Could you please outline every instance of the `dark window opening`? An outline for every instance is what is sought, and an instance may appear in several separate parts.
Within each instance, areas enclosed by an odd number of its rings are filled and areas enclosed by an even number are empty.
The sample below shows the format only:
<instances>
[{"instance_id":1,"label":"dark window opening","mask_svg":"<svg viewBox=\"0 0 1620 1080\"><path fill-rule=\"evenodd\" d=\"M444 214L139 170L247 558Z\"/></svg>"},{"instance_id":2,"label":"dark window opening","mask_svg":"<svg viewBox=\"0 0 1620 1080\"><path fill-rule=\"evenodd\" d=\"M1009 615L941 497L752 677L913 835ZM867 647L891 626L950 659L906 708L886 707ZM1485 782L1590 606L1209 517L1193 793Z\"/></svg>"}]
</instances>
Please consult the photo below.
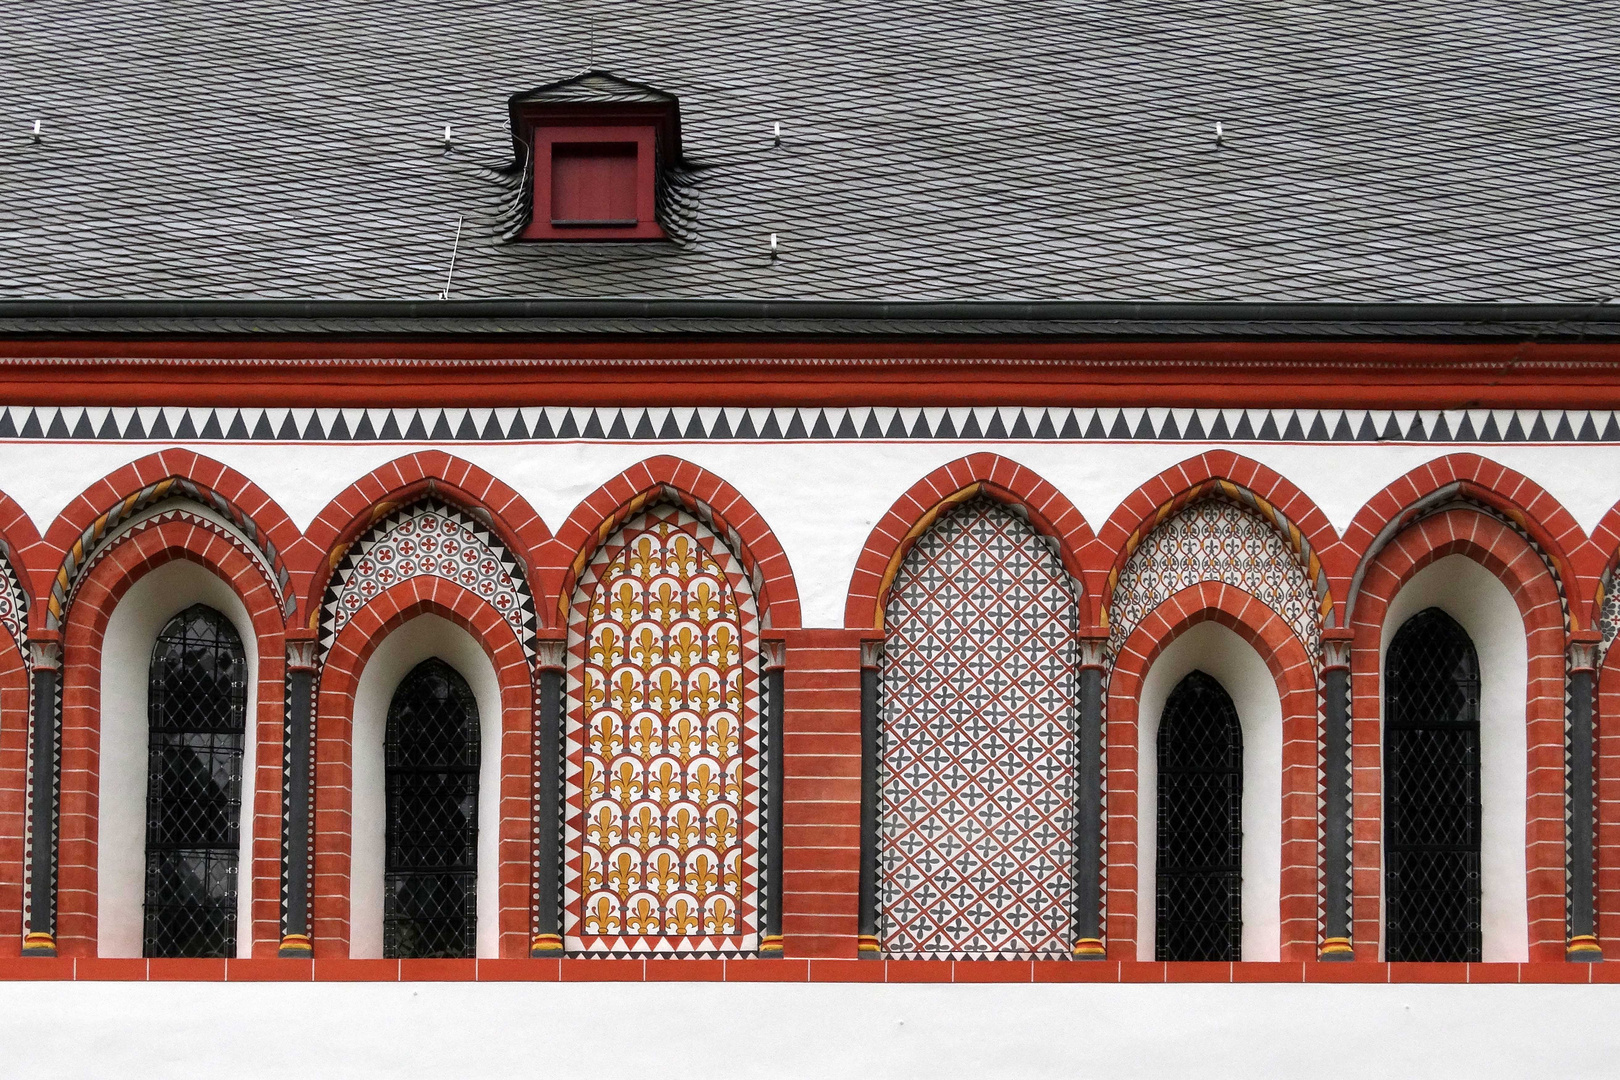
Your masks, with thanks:
<instances>
[{"instance_id":1,"label":"dark window opening","mask_svg":"<svg viewBox=\"0 0 1620 1080\"><path fill-rule=\"evenodd\" d=\"M1242 925L1241 890L1243 752L1239 716L1229 695L1215 678L1195 670L1178 683L1166 702L1157 736L1156 960L1163 961L1238 961L1241 957Z\"/></svg>"},{"instance_id":2,"label":"dark window opening","mask_svg":"<svg viewBox=\"0 0 1620 1080\"><path fill-rule=\"evenodd\" d=\"M637 143L621 143L554 143L552 149L552 226L566 228L628 228L639 224Z\"/></svg>"},{"instance_id":3,"label":"dark window opening","mask_svg":"<svg viewBox=\"0 0 1620 1080\"><path fill-rule=\"evenodd\" d=\"M431 659L415 667L399 685L390 704L385 735L386 801L384 951L386 958L471 957L476 954L476 869L478 781L480 755L478 715L475 698L463 677L442 660Z\"/></svg>"},{"instance_id":4,"label":"dark window opening","mask_svg":"<svg viewBox=\"0 0 1620 1080\"><path fill-rule=\"evenodd\" d=\"M218 611L196 604L171 619L159 634L150 660L148 711L149 733L143 955L147 957L227 957L235 955L243 756L246 731L246 661L242 643L231 623Z\"/></svg>"},{"instance_id":5,"label":"dark window opening","mask_svg":"<svg viewBox=\"0 0 1620 1080\"><path fill-rule=\"evenodd\" d=\"M1387 956L1388 961L1479 961L1482 949L1481 911L1480 674L1477 654L1466 632L1444 611L1432 607L1413 616L1397 632L1387 651L1385 665L1385 828Z\"/></svg>"}]
</instances>

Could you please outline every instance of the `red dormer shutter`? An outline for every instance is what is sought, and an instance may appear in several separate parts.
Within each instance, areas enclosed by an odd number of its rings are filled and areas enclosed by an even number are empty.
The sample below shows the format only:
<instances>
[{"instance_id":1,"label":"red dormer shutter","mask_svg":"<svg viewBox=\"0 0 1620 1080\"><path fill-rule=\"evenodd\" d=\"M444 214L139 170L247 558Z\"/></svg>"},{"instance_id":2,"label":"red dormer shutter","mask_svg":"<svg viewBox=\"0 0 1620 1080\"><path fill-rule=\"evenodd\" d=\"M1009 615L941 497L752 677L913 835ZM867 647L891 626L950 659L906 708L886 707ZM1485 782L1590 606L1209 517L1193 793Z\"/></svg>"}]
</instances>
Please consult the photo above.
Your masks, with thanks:
<instances>
[{"instance_id":1,"label":"red dormer shutter","mask_svg":"<svg viewBox=\"0 0 1620 1080\"><path fill-rule=\"evenodd\" d=\"M553 144L551 180L552 185L551 224L559 228L594 226L616 228L634 227L639 221L637 193L637 144L633 142L605 143L558 143Z\"/></svg>"}]
</instances>

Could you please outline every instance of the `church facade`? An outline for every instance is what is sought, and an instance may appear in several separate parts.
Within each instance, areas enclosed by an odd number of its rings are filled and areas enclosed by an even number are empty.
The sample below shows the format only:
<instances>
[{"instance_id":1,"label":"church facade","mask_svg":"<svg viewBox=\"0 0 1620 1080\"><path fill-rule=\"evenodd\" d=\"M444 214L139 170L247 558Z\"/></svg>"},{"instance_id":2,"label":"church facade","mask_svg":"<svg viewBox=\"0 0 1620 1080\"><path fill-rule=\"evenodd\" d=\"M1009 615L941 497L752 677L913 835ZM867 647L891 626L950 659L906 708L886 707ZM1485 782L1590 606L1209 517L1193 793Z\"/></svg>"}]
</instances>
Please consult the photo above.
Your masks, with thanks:
<instances>
[{"instance_id":1,"label":"church facade","mask_svg":"<svg viewBox=\"0 0 1620 1080\"><path fill-rule=\"evenodd\" d=\"M946 1026L970 1000L1007 1020L1020 1009L991 987L952 1000L877 996L900 983L1087 984L1098 1015L1138 1000L1120 983L1182 983L1183 1010L1250 1001L1236 984L1447 984L1483 1045L1515 1006L1466 983L1522 983L1530 1009L1563 1008L1552 984L1589 984L1573 1015L1601 1008L1620 951L1620 322L1610 301L1611 150L1541 136L1604 99L1604 74L1568 62L1569 45L1620 31L1506 10L1439 38L1437 9L1373 16L1344 38L1326 9L1287 19L1256 9L1200 45L1169 45L1177 15L1117 4L1106 29L1011 4L913 15L803 9L748 30L747 4L598 14L519 34L498 4L452 12L446 34L424 4L373 24L346 8L293 27L260 3L216 21L199 10L107 12L104 44L81 53L53 44L81 15L48 3L26 28L39 55L16 106L43 119L0 156L17 225L0 254L0 975L70 1012L78 982L110 980L130 1010L160 1008L155 982L833 983ZM1270 1043L1290 1010L1254 998L1238 1042ZM1424 1045L1367 997L1370 1030ZM332 1017L407 1013L335 994ZM1499 140L1500 109L1529 110L1518 135ZM1418 61L1457 64L1444 94ZM95 60L119 86L82 87Z\"/></svg>"}]
</instances>

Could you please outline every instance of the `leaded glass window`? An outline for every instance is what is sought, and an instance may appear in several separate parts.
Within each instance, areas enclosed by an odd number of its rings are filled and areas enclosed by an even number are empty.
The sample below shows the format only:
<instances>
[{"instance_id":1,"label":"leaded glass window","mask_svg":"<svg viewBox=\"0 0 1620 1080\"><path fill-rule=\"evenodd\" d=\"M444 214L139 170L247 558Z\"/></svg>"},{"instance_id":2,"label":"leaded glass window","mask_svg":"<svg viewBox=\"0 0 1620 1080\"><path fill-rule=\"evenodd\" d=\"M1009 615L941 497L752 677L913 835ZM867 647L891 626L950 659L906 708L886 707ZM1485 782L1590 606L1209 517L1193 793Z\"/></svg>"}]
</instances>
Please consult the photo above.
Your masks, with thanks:
<instances>
[{"instance_id":1,"label":"leaded glass window","mask_svg":"<svg viewBox=\"0 0 1620 1080\"><path fill-rule=\"evenodd\" d=\"M1161 961L1235 961L1241 958L1242 926L1241 895L1243 751L1239 716L1230 696L1213 676L1194 670L1175 687L1165 705L1157 735L1156 958Z\"/></svg>"},{"instance_id":2,"label":"leaded glass window","mask_svg":"<svg viewBox=\"0 0 1620 1080\"><path fill-rule=\"evenodd\" d=\"M246 659L241 639L225 616L207 606L194 605L172 618L158 635L149 666L148 720L149 734L143 952L146 957L225 957L235 955L243 755L246 730Z\"/></svg>"},{"instance_id":3,"label":"leaded glass window","mask_svg":"<svg viewBox=\"0 0 1620 1080\"><path fill-rule=\"evenodd\" d=\"M460 674L441 660L431 659L415 667L398 686L389 708L385 739L386 811L384 917L384 953L388 958L473 957L476 951L476 864L480 736L477 706L471 690Z\"/></svg>"},{"instance_id":4,"label":"leaded glass window","mask_svg":"<svg viewBox=\"0 0 1620 1080\"><path fill-rule=\"evenodd\" d=\"M1480 672L1477 654L1466 632L1444 611L1431 607L1413 616L1397 632L1387 651L1385 663L1385 832L1387 959L1391 961L1479 961L1482 953L1481 917Z\"/></svg>"}]
</instances>

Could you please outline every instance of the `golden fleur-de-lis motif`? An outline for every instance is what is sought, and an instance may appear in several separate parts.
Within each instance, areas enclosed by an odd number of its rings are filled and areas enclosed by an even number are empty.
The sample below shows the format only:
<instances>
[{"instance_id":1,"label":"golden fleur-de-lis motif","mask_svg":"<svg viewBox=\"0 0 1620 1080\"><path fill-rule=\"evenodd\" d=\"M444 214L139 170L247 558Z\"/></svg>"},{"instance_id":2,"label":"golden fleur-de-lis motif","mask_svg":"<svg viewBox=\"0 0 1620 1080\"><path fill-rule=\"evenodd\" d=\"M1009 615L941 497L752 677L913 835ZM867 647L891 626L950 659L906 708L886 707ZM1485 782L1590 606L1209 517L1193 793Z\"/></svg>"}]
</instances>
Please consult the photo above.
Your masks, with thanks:
<instances>
[{"instance_id":1,"label":"golden fleur-de-lis motif","mask_svg":"<svg viewBox=\"0 0 1620 1080\"><path fill-rule=\"evenodd\" d=\"M581 794L578 923L584 932L604 935L688 937L739 933L743 899L750 894L742 851L746 732L742 720L751 699L737 597L702 525L680 509L661 506L641 514L605 551L587 602L570 628L585 708L570 714L572 744L580 758L569 791Z\"/></svg>"},{"instance_id":2,"label":"golden fleur-de-lis motif","mask_svg":"<svg viewBox=\"0 0 1620 1080\"><path fill-rule=\"evenodd\" d=\"M711 934L725 934L735 932L735 910L725 896L717 896L710 902L705 918L706 931Z\"/></svg>"},{"instance_id":3,"label":"golden fleur-de-lis motif","mask_svg":"<svg viewBox=\"0 0 1620 1080\"><path fill-rule=\"evenodd\" d=\"M591 716L587 732L587 746L590 752L602 758L610 758L616 755L619 738L619 716L616 712L603 711Z\"/></svg>"},{"instance_id":4,"label":"golden fleur-de-lis motif","mask_svg":"<svg viewBox=\"0 0 1620 1080\"><path fill-rule=\"evenodd\" d=\"M603 764L594 757L588 755L583 759L580 784L584 802L589 803L601 798L605 795Z\"/></svg>"},{"instance_id":5,"label":"golden fleur-de-lis motif","mask_svg":"<svg viewBox=\"0 0 1620 1080\"><path fill-rule=\"evenodd\" d=\"M665 744L668 752L675 754L684 767L692 756L699 752L702 746L702 733L694 718L687 714L674 719L670 728L666 733Z\"/></svg>"},{"instance_id":6,"label":"golden fleur-de-lis motif","mask_svg":"<svg viewBox=\"0 0 1620 1080\"><path fill-rule=\"evenodd\" d=\"M706 632L715 621L722 617L723 609L718 582L709 578L702 578L693 582L688 605L689 614Z\"/></svg>"},{"instance_id":7,"label":"golden fleur-de-lis motif","mask_svg":"<svg viewBox=\"0 0 1620 1080\"><path fill-rule=\"evenodd\" d=\"M695 934L699 930L698 908L688 897L676 897L673 902L667 906L665 924L667 933L684 936Z\"/></svg>"},{"instance_id":8,"label":"golden fleur-de-lis motif","mask_svg":"<svg viewBox=\"0 0 1620 1080\"><path fill-rule=\"evenodd\" d=\"M680 798L683 786L680 774L673 762L664 760L651 767L645 784L649 794L658 801L661 809L667 811L670 804Z\"/></svg>"},{"instance_id":9,"label":"golden fleur-de-lis motif","mask_svg":"<svg viewBox=\"0 0 1620 1080\"><path fill-rule=\"evenodd\" d=\"M722 784L717 770L711 761L700 761L689 771L687 790L689 797L694 799L702 811L706 812L709 804L719 796Z\"/></svg>"},{"instance_id":10,"label":"golden fleur-de-lis motif","mask_svg":"<svg viewBox=\"0 0 1620 1080\"><path fill-rule=\"evenodd\" d=\"M649 897L642 896L636 898L635 902L627 907L624 918L626 931L632 934L653 935L660 931L660 922L658 910Z\"/></svg>"},{"instance_id":11,"label":"golden fleur-de-lis motif","mask_svg":"<svg viewBox=\"0 0 1620 1080\"><path fill-rule=\"evenodd\" d=\"M585 676L582 682L582 696L586 709L592 711L603 707L605 703L605 689L602 670L588 665L585 669Z\"/></svg>"},{"instance_id":12,"label":"golden fleur-de-lis motif","mask_svg":"<svg viewBox=\"0 0 1620 1080\"><path fill-rule=\"evenodd\" d=\"M619 842L621 834L621 818L610 805L598 804L589 818L585 832L591 844L604 849L610 848Z\"/></svg>"},{"instance_id":13,"label":"golden fleur-de-lis motif","mask_svg":"<svg viewBox=\"0 0 1620 1080\"><path fill-rule=\"evenodd\" d=\"M684 699L683 689L674 671L666 666L658 670L647 682L647 704L666 718L682 706Z\"/></svg>"},{"instance_id":14,"label":"golden fleur-de-lis motif","mask_svg":"<svg viewBox=\"0 0 1620 1080\"><path fill-rule=\"evenodd\" d=\"M620 851L612 861L606 875L606 884L617 893L622 903L627 900L630 894L641 885L640 869L629 852Z\"/></svg>"},{"instance_id":15,"label":"golden fleur-de-lis motif","mask_svg":"<svg viewBox=\"0 0 1620 1080\"><path fill-rule=\"evenodd\" d=\"M736 718L728 712L719 712L710 716L710 721L705 749L713 756L724 759L736 755L738 747L738 730Z\"/></svg>"},{"instance_id":16,"label":"golden fleur-de-lis motif","mask_svg":"<svg viewBox=\"0 0 1620 1080\"><path fill-rule=\"evenodd\" d=\"M702 823L691 807L683 806L676 808L670 816L664 831L666 841L674 845L678 853L684 857L691 847L699 843L702 833Z\"/></svg>"},{"instance_id":17,"label":"golden fleur-de-lis motif","mask_svg":"<svg viewBox=\"0 0 1620 1080\"><path fill-rule=\"evenodd\" d=\"M737 838L737 822L734 810L730 805L722 803L713 807L707 818L705 833L705 840L712 847L723 850L734 844Z\"/></svg>"},{"instance_id":18,"label":"golden fleur-de-lis motif","mask_svg":"<svg viewBox=\"0 0 1620 1080\"><path fill-rule=\"evenodd\" d=\"M643 805L635 808L626 820L625 829L626 838L637 847L643 856L662 839L659 819L650 806Z\"/></svg>"},{"instance_id":19,"label":"golden fleur-de-lis motif","mask_svg":"<svg viewBox=\"0 0 1620 1080\"><path fill-rule=\"evenodd\" d=\"M666 628L682 616L682 599L677 583L667 578L655 582L650 586L647 604L649 618Z\"/></svg>"},{"instance_id":20,"label":"golden fleur-de-lis motif","mask_svg":"<svg viewBox=\"0 0 1620 1080\"><path fill-rule=\"evenodd\" d=\"M635 672L621 667L613 681L609 694L611 707L624 713L629 713L636 707L639 695Z\"/></svg>"},{"instance_id":21,"label":"golden fleur-de-lis motif","mask_svg":"<svg viewBox=\"0 0 1620 1080\"><path fill-rule=\"evenodd\" d=\"M704 668L693 673L690 679L687 694L690 707L702 713L708 713L722 705L722 697L719 680L715 671L711 668Z\"/></svg>"},{"instance_id":22,"label":"golden fleur-de-lis motif","mask_svg":"<svg viewBox=\"0 0 1620 1080\"><path fill-rule=\"evenodd\" d=\"M588 905L585 909L584 924L587 932L599 934L613 934L619 931L620 925L616 910L608 896L598 896L593 904Z\"/></svg>"},{"instance_id":23,"label":"golden fleur-de-lis motif","mask_svg":"<svg viewBox=\"0 0 1620 1080\"><path fill-rule=\"evenodd\" d=\"M614 590L609 605L610 618L624 629L642 617L642 597L634 582L628 581L620 581Z\"/></svg>"},{"instance_id":24,"label":"golden fleur-de-lis motif","mask_svg":"<svg viewBox=\"0 0 1620 1080\"><path fill-rule=\"evenodd\" d=\"M718 667L727 668L736 666L740 659L740 648L736 636L734 626L727 621L715 627L711 636L710 661Z\"/></svg>"},{"instance_id":25,"label":"golden fleur-de-lis motif","mask_svg":"<svg viewBox=\"0 0 1620 1080\"><path fill-rule=\"evenodd\" d=\"M627 572L644 583L650 580L660 571L663 560L661 547L656 536L651 532L643 532L625 550L625 565Z\"/></svg>"},{"instance_id":26,"label":"golden fleur-de-lis motif","mask_svg":"<svg viewBox=\"0 0 1620 1080\"><path fill-rule=\"evenodd\" d=\"M629 660L645 671L662 662L664 649L663 637L660 628L648 622L640 622L633 629L628 651Z\"/></svg>"},{"instance_id":27,"label":"golden fleur-de-lis motif","mask_svg":"<svg viewBox=\"0 0 1620 1080\"><path fill-rule=\"evenodd\" d=\"M646 873L646 885L657 893L661 901L665 899L680 887L680 871L674 855L668 851L661 851L655 855Z\"/></svg>"},{"instance_id":28,"label":"golden fleur-de-lis motif","mask_svg":"<svg viewBox=\"0 0 1620 1080\"><path fill-rule=\"evenodd\" d=\"M628 813L632 803L642 796L640 773L630 761L621 761L612 772L611 786L613 797L618 803L622 812Z\"/></svg>"},{"instance_id":29,"label":"golden fleur-de-lis motif","mask_svg":"<svg viewBox=\"0 0 1620 1080\"><path fill-rule=\"evenodd\" d=\"M718 875L716 863L711 853L701 850L694 854L688 862L685 886L697 895L700 901L718 886Z\"/></svg>"},{"instance_id":30,"label":"golden fleur-de-lis motif","mask_svg":"<svg viewBox=\"0 0 1620 1080\"><path fill-rule=\"evenodd\" d=\"M697 629L688 621L672 629L669 651L670 661L678 666L684 674L704 659L705 648L704 643Z\"/></svg>"},{"instance_id":31,"label":"golden fleur-de-lis motif","mask_svg":"<svg viewBox=\"0 0 1620 1080\"><path fill-rule=\"evenodd\" d=\"M590 663L605 669L610 669L623 662L624 650L624 638L620 628L611 624L602 624L593 636L587 648L587 657Z\"/></svg>"},{"instance_id":32,"label":"golden fleur-de-lis motif","mask_svg":"<svg viewBox=\"0 0 1620 1080\"><path fill-rule=\"evenodd\" d=\"M627 744L631 751L646 762L662 751L662 741L653 717L643 714L633 721Z\"/></svg>"}]
</instances>

